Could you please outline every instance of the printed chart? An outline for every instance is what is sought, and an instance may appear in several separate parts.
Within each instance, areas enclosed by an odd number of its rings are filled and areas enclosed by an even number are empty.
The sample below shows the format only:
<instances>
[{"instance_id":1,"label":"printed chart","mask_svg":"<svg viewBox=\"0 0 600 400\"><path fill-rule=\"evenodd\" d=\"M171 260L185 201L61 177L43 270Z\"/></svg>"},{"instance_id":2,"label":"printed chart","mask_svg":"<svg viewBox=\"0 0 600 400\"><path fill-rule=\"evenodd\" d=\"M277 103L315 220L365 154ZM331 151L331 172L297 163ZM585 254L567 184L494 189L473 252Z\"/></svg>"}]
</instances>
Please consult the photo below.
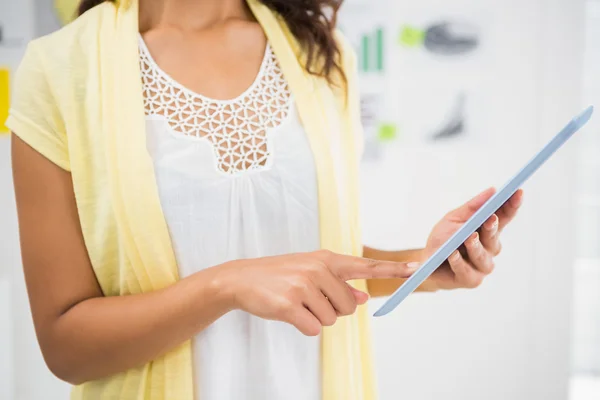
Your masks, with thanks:
<instances>
[{"instance_id":1,"label":"printed chart","mask_svg":"<svg viewBox=\"0 0 600 400\"><path fill-rule=\"evenodd\" d=\"M384 30L382 27L378 27L371 33L363 34L360 41L359 58L359 68L362 73L383 73L385 64L384 59Z\"/></svg>"},{"instance_id":2,"label":"printed chart","mask_svg":"<svg viewBox=\"0 0 600 400\"><path fill-rule=\"evenodd\" d=\"M357 55L361 85L362 120L365 132L365 160L375 161L380 159L395 141L403 145L470 144L479 140L480 121L484 118L481 113L485 108L483 71L488 70L490 44L486 34L490 25L477 8L456 10L451 7L425 8L409 7L405 9L391 6L391 0L375 0L371 1L347 1L340 12L339 27L353 45Z\"/></svg>"}]
</instances>

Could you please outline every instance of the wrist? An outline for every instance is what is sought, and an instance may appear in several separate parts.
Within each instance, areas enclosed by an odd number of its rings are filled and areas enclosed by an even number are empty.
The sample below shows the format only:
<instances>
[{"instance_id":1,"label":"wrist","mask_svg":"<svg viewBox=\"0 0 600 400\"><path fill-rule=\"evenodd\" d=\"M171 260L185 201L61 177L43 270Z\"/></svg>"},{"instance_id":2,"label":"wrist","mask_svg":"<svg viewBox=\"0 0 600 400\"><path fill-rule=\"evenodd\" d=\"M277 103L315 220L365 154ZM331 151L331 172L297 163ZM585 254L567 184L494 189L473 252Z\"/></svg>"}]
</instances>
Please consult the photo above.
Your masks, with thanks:
<instances>
[{"instance_id":1,"label":"wrist","mask_svg":"<svg viewBox=\"0 0 600 400\"><path fill-rule=\"evenodd\" d=\"M422 283L418 290L420 292L424 292L433 293L438 291L441 290L434 276L435 275L432 275Z\"/></svg>"},{"instance_id":2,"label":"wrist","mask_svg":"<svg viewBox=\"0 0 600 400\"><path fill-rule=\"evenodd\" d=\"M235 267L235 262L228 262L221 265L211 268L212 272L209 281L210 292L216 300L227 312L239 309L237 291L235 283L235 272L233 271Z\"/></svg>"}]
</instances>

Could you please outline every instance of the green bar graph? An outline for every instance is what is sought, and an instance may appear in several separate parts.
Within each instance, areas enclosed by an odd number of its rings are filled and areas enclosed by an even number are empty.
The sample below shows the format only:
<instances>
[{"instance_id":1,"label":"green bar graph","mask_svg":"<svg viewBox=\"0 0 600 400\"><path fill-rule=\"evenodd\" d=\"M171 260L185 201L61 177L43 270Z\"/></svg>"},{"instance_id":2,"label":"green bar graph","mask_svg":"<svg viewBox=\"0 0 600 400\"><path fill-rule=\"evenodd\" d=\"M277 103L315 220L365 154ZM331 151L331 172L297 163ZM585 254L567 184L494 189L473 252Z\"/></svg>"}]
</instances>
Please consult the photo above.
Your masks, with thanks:
<instances>
[{"instance_id":1,"label":"green bar graph","mask_svg":"<svg viewBox=\"0 0 600 400\"><path fill-rule=\"evenodd\" d=\"M383 49L384 43L384 36L383 29L379 28L376 32L375 36L376 40L376 53L377 67L377 71L381 72L384 68L384 47Z\"/></svg>"},{"instance_id":2,"label":"green bar graph","mask_svg":"<svg viewBox=\"0 0 600 400\"><path fill-rule=\"evenodd\" d=\"M364 36L363 35L361 44L362 62L362 68L361 66L362 71L368 71L370 68L369 64L370 65L369 61L370 57L370 39L368 36Z\"/></svg>"},{"instance_id":3,"label":"green bar graph","mask_svg":"<svg viewBox=\"0 0 600 400\"><path fill-rule=\"evenodd\" d=\"M385 53L384 31L382 28L378 28L373 32L362 36L360 44L360 68L362 72L375 72L380 73L384 71L385 62L384 51Z\"/></svg>"}]
</instances>

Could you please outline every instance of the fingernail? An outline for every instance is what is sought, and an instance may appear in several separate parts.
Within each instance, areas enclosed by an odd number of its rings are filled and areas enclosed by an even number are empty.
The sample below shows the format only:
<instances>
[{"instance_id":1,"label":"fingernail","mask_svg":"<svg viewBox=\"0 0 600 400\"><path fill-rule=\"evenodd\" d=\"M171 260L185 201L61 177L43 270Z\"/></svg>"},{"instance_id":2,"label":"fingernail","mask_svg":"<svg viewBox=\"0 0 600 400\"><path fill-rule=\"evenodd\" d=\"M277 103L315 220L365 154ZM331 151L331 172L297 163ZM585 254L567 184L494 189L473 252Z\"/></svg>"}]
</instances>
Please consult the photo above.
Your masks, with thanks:
<instances>
[{"instance_id":1,"label":"fingernail","mask_svg":"<svg viewBox=\"0 0 600 400\"><path fill-rule=\"evenodd\" d=\"M407 264L407 267L410 269L417 269L422 265L418 262L411 262Z\"/></svg>"},{"instance_id":2,"label":"fingernail","mask_svg":"<svg viewBox=\"0 0 600 400\"><path fill-rule=\"evenodd\" d=\"M490 224L486 225L486 229L490 231L495 230L498 224L498 218L495 214Z\"/></svg>"},{"instance_id":3,"label":"fingernail","mask_svg":"<svg viewBox=\"0 0 600 400\"><path fill-rule=\"evenodd\" d=\"M455 261L459 259L460 255L461 254L457 251L453 252L449 258L450 260Z\"/></svg>"}]
</instances>

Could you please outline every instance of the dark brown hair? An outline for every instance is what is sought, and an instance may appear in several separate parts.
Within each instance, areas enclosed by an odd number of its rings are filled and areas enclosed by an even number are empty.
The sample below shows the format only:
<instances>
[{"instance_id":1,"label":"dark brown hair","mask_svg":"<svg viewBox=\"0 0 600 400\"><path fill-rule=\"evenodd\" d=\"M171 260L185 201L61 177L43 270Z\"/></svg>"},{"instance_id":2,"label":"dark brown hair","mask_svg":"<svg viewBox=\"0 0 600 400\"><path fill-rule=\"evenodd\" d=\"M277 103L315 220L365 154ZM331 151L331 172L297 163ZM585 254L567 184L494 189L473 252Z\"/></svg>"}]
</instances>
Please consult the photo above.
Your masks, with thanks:
<instances>
[{"instance_id":1,"label":"dark brown hair","mask_svg":"<svg viewBox=\"0 0 600 400\"><path fill-rule=\"evenodd\" d=\"M307 56L305 68L309 73L326 78L329 82L333 83L333 72L338 72L345 84L346 77L341 67L340 56L340 49L334 37L334 29L336 25L337 13L344 0L259 0L273 11L279 14L286 22L291 32L306 52ZM107 1L115 0L81 0L78 10L78 15L82 14L93 7Z\"/></svg>"}]
</instances>

